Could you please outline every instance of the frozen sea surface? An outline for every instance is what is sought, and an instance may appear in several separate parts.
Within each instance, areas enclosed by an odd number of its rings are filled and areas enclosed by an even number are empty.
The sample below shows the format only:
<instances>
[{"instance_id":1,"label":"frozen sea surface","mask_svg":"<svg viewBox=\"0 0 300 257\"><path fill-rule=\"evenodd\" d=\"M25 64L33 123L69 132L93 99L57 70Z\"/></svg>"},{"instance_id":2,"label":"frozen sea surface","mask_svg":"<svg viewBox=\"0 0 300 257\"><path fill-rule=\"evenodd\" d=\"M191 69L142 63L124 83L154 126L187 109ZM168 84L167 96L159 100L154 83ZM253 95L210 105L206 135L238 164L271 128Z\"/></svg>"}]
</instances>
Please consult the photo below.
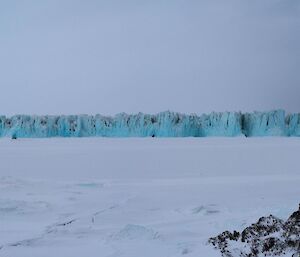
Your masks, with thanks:
<instances>
[{"instance_id":1,"label":"frozen sea surface","mask_svg":"<svg viewBox=\"0 0 300 257\"><path fill-rule=\"evenodd\" d=\"M221 256L218 252L206 243L209 237L214 236L225 230L241 230L261 217L271 213L285 220L297 208L300 201L300 177L299 166L300 138L240 138L180 138L176 139L138 138L110 139L106 138L40 139L0 140L0 257L81 257L85 256L118 257L132 257Z\"/></svg>"}]
</instances>

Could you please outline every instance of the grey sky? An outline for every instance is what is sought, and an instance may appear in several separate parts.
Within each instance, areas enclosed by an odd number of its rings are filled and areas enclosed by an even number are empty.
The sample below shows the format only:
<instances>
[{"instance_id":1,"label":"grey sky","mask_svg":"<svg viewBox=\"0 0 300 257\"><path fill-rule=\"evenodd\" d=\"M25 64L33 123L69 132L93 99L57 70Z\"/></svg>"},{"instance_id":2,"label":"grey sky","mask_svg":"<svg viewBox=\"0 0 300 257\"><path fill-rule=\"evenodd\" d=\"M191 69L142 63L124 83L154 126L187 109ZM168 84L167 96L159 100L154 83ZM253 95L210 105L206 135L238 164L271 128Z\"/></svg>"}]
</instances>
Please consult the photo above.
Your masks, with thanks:
<instances>
[{"instance_id":1,"label":"grey sky","mask_svg":"<svg viewBox=\"0 0 300 257\"><path fill-rule=\"evenodd\" d=\"M139 0L109 0L103 1L81 0L19 0L0 1L0 113L8 115L17 113L42 114L100 113L105 114L114 114L120 112L144 112L153 113L169 109L174 111L199 113L212 111L239 110L246 111L284 108L288 111L300 111L300 0L230 0L226 1L204 0L155 0L149 1Z\"/></svg>"}]
</instances>

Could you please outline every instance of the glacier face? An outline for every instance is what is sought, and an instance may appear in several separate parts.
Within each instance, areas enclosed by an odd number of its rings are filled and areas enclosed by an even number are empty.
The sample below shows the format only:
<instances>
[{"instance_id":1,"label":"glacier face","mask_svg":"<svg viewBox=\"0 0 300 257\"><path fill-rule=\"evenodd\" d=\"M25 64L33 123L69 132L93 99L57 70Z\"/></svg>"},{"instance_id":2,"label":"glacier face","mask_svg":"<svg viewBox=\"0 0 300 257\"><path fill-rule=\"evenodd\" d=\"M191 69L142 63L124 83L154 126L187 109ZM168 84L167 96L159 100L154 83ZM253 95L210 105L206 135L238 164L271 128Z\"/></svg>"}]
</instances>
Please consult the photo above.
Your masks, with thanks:
<instances>
[{"instance_id":1,"label":"glacier face","mask_svg":"<svg viewBox=\"0 0 300 257\"><path fill-rule=\"evenodd\" d=\"M298 114L289 114L286 118L286 123L288 124L287 129L287 134L290 136L300 136L300 113L296 113Z\"/></svg>"},{"instance_id":2,"label":"glacier face","mask_svg":"<svg viewBox=\"0 0 300 257\"><path fill-rule=\"evenodd\" d=\"M167 111L154 115L140 113L131 115L123 113L117 115L113 117L98 115L75 115L43 116L17 115L10 117L0 116L0 136L5 137L20 138L69 137L197 137L220 136L226 136L230 137L243 135L248 136L300 136L300 114L290 114L286 116L284 110L275 110L277 111L247 113L243 114L240 112L228 112L205 114L198 116L194 114L189 115L171 112Z\"/></svg>"},{"instance_id":3,"label":"glacier face","mask_svg":"<svg viewBox=\"0 0 300 257\"><path fill-rule=\"evenodd\" d=\"M287 135L285 117L285 112L282 110L276 110L278 111L265 112L261 112L247 113L242 115L242 127L243 133L247 136L283 136Z\"/></svg>"}]
</instances>

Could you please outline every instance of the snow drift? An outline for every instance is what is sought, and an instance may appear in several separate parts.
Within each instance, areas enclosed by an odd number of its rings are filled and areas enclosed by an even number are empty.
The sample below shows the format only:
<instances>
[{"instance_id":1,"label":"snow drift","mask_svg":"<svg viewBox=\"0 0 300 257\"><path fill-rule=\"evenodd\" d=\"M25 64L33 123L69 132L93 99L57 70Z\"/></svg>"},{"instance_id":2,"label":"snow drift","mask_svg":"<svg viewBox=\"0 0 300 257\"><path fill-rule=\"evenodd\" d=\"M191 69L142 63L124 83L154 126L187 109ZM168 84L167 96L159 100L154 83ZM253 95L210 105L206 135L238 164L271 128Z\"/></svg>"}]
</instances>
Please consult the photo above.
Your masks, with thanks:
<instances>
[{"instance_id":1,"label":"snow drift","mask_svg":"<svg viewBox=\"0 0 300 257\"><path fill-rule=\"evenodd\" d=\"M194 114L189 115L171 112L167 111L154 115L140 113L131 115L123 113L117 115L113 117L98 115L79 115L41 116L17 115L10 117L0 116L0 136L17 138L20 137L31 138L54 137L149 137L196 137L219 136L226 136L230 137L243 135L248 136L300 136L300 114L290 114L286 116L284 110L275 110L277 111L247 113L243 114L240 112L229 112L205 114L198 116Z\"/></svg>"}]
</instances>

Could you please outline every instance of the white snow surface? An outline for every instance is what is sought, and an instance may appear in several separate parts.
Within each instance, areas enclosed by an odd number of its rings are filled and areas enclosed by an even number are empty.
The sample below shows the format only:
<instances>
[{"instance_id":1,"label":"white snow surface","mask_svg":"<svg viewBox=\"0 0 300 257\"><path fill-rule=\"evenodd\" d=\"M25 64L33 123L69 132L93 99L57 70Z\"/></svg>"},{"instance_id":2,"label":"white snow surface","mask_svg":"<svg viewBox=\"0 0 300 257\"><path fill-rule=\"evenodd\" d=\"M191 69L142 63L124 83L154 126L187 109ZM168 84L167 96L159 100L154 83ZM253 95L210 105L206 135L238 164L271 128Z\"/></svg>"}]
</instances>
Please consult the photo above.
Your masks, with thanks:
<instances>
[{"instance_id":1,"label":"white snow surface","mask_svg":"<svg viewBox=\"0 0 300 257\"><path fill-rule=\"evenodd\" d=\"M297 207L300 201L300 175L299 168L300 138L241 138L127 138L119 139L97 138L71 138L0 140L0 257L7 257L158 257L194 256L201 257L220 256L220 253L207 244L208 238L227 230L242 230L262 216L272 214L285 220Z\"/></svg>"}]
</instances>

